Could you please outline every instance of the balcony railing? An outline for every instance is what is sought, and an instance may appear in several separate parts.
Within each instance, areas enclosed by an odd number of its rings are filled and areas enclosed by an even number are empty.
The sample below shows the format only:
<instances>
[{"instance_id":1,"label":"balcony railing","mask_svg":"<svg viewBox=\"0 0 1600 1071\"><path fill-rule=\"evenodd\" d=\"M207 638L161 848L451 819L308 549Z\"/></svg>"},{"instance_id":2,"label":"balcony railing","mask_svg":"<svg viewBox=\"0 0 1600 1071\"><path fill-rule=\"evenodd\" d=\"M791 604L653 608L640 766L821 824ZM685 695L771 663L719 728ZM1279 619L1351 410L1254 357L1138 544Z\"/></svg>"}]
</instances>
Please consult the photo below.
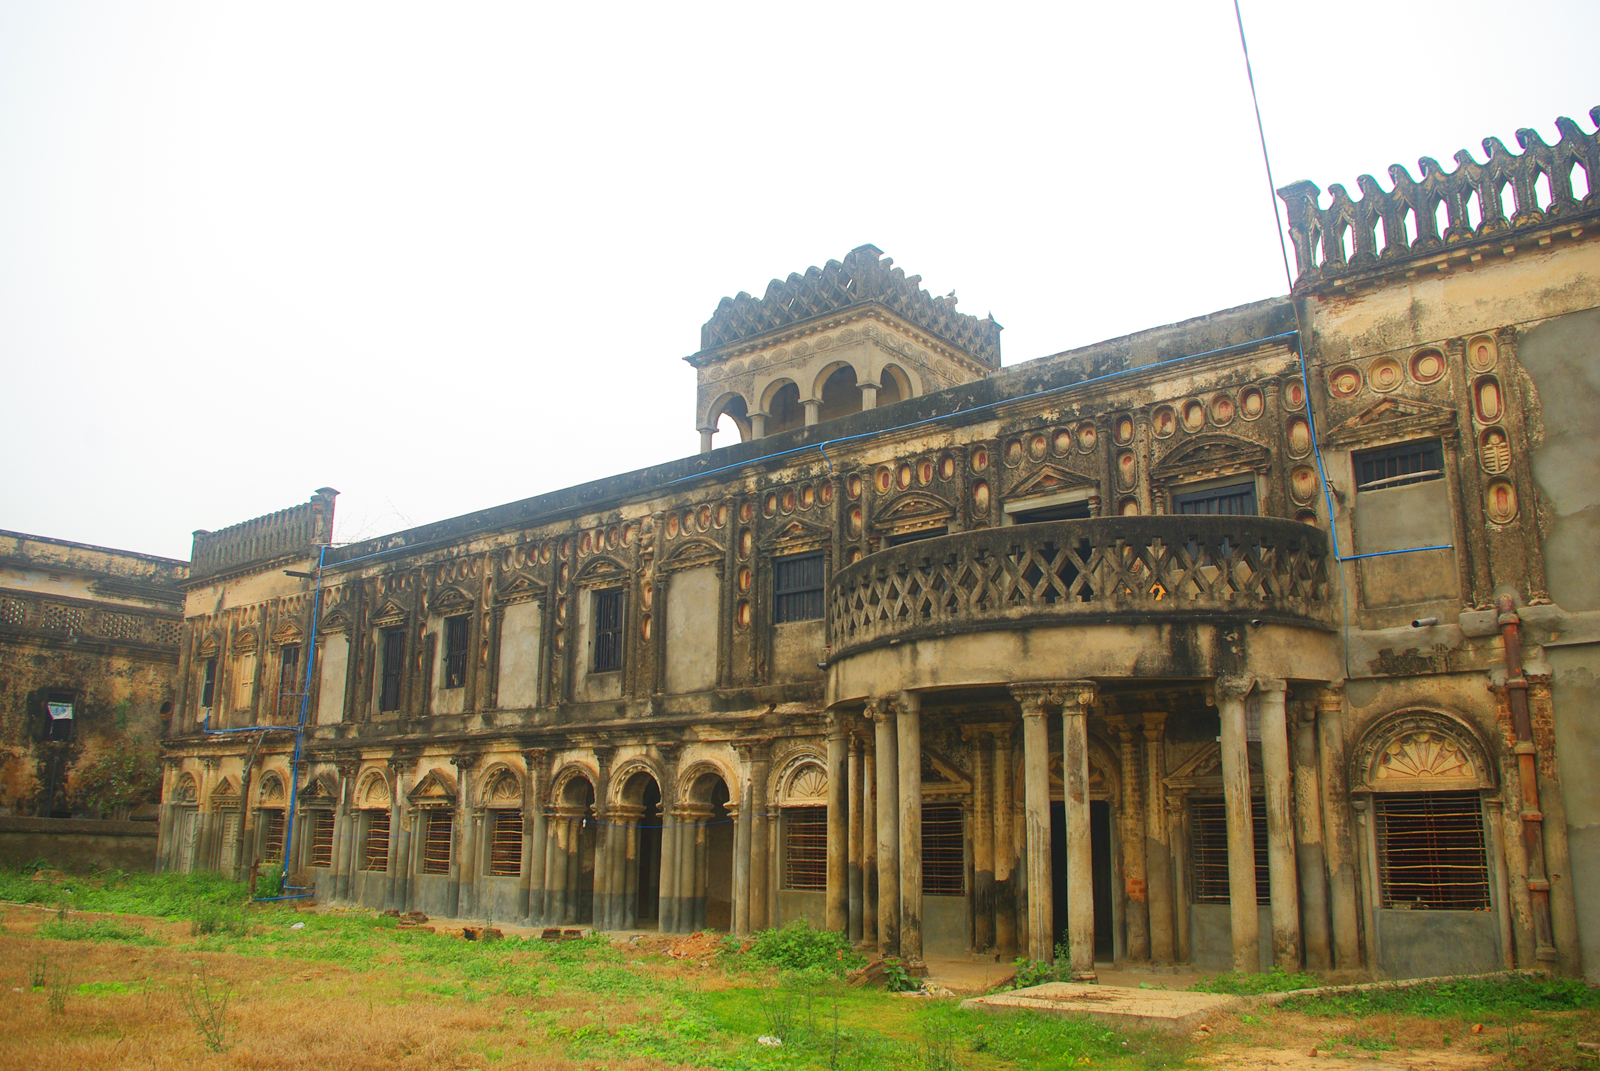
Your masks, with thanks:
<instances>
[{"instance_id":1,"label":"balcony railing","mask_svg":"<svg viewBox=\"0 0 1600 1071\"><path fill-rule=\"evenodd\" d=\"M1253 621L1329 627L1332 619L1329 597L1327 537L1320 530L1295 521L1249 516L1147 516L1045 522L949 535L879 551L835 573L829 588L828 631L833 657L894 641L966 631L1086 623L1154 623L1183 620Z\"/></svg>"}]
</instances>

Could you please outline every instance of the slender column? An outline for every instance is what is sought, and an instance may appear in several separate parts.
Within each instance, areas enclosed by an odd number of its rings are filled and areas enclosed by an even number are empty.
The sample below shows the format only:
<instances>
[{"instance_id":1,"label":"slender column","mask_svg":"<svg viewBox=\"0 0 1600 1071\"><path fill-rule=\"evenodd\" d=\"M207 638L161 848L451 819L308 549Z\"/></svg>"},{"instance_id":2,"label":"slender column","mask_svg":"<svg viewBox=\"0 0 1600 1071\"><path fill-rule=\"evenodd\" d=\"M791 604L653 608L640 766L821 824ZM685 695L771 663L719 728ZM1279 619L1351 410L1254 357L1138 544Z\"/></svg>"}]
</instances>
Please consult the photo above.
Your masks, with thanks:
<instances>
[{"instance_id":1,"label":"slender column","mask_svg":"<svg viewBox=\"0 0 1600 1071\"><path fill-rule=\"evenodd\" d=\"M707 805L696 817L693 851L693 915L692 932L703 931L706 927L709 887L709 848L710 822L715 818L715 811Z\"/></svg>"},{"instance_id":2,"label":"slender column","mask_svg":"<svg viewBox=\"0 0 1600 1071\"><path fill-rule=\"evenodd\" d=\"M804 411L804 425L809 426L819 423L820 409L820 399L807 399L803 401Z\"/></svg>"},{"instance_id":3,"label":"slender column","mask_svg":"<svg viewBox=\"0 0 1600 1071\"><path fill-rule=\"evenodd\" d=\"M545 877L543 894L541 898L542 911L540 921L543 926L557 926L562 922L563 908L561 902L560 889L565 877L564 856L561 847L565 833L563 820L557 813L546 822L547 833L544 847L545 857Z\"/></svg>"},{"instance_id":4,"label":"slender column","mask_svg":"<svg viewBox=\"0 0 1600 1071\"><path fill-rule=\"evenodd\" d=\"M386 854L387 886L385 901L385 910L401 910L403 905L399 895L399 882L402 869L399 863L401 839L403 832L403 819L401 779L402 767L399 762L389 761L388 766L391 793L389 835Z\"/></svg>"},{"instance_id":5,"label":"slender column","mask_svg":"<svg viewBox=\"0 0 1600 1071\"><path fill-rule=\"evenodd\" d=\"M524 840L523 849L524 863L520 877L520 889L519 898L522 916L526 925L537 925L543 922L543 897L546 855L547 826L542 800L543 791L545 787L545 749L531 749L525 753L527 773L527 794L524 805Z\"/></svg>"},{"instance_id":6,"label":"slender column","mask_svg":"<svg viewBox=\"0 0 1600 1071\"><path fill-rule=\"evenodd\" d=\"M731 932L736 935L750 934L749 912L750 908L752 796L752 784L750 778L745 776L736 812L732 867L732 903Z\"/></svg>"},{"instance_id":7,"label":"slender column","mask_svg":"<svg viewBox=\"0 0 1600 1071\"><path fill-rule=\"evenodd\" d=\"M868 410L876 407L879 384L870 382L858 383L861 394L862 410Z\"/></svg>"},{"instance_id":8,"label":"slender column","mask_svg":"<svg viewBox=\"0 0 1600 1071\"><path fill-rule=\"evenodd\" d=\"M700 437L700 447L699 452L704 455L713 451L713 438L717 429L714 427L703 427L698 429Z\"/></svg>"},{"instance_id":9,"label":"slender column","mask_svg":"<svg viewBox=\"0 0 1600 1071\"><path fill-rule=\"evenodd\" d=\"M613 752L611 748L595 748L598 771L594 792L593 814L596 821L591 921L595 930L609 930L615 928L616 891L611 883L614 875L613 858L620 839L616 834L620 831L613 823L613 808L610 796L610 771ZM581 843L580 839L580 871L581 875Z\"/></svg>"},{"instance_id":10,"label":"slender column","mask_svg":"<svg viewBox=\"0 0 1600 1071\"><path fill-rule=\"evenodd\" d=\"M1145 853L1150 950L1153 963L1163 965L1172 963L1175 957L1171 854L1166 803L1164 747L1166 712L1146 712L1143 716L1143 732L1145 743Z\"/></svg>"},{"instance_id":11,"label":"slender column","mask_svg":"<svg viewBox=\"0 0 1600 1071\"><path fill-rule=\"evenodd\" d=\"M1227 828L1233 969L1240 973L1257 973L1259 969L1259 932L1251 796L1249 777L1245 700L1254 682L1247 678L1218 678L1216 682L1216 700L1221 722L1221 757Z\"/></svg>"},{"instance_id":12,"label":"slender column","mask_svg":"<svg viewBox=\"0 0 1600 1071\"><path fill-rule=\"evenodd\" d=\"M662 826L658 911L658 930L662 933L678 933L677 867L679 854L678 844L679 828L676 814L670 810L667 797L664 793L660 819Z\"/></svg>"},{"instance_id":13,"label":"slender column","mask_svg":"<svg viewBox=\"0 0 1600 1071\"><path fill-rule=\"evenodd\" d=\"M643 808L633 807L630 811L624 838L624 849L621 855L621 873L618 880L623 891L621 925L626 930L637 929L639 919L639 856L641 832L640 825L643 815Z\"/></svg>"},{"instance_id":14,"label":"slender column","mask_svg":"<svg viewBox=\"0 0 1600 1071\"><path fill-rule=\"evenodd\" d=\"M769 860L771 831L775 828L768 820L768 781L770 774L770 758L767 742L763 741L753 751L750 765L751 803L749 925L752 932L763 930L776 924L769 914Z\"/></svg>"},{"instance_id":15,"label":"slender column","mask_svg":"<svg viewBox=\"0 0 1600 1071\"><path fill-rule=\"evenodd\" d=\"M923 970L922 919L923 898L922 878L921 697L916 692L902 691L897 698L897 722L900 804L900 880L901 914L900 942L902 955L908 970Z\"/></svg>"},{"instance_id":16,"label":"slender column","mask_svg":"<svg viewBox=\"0 0 1600 1071\"><path fill-rule=\"evenodd\" d=\"M414 869L412 845L420 831L415 829L422 813L414 808L402 805L400 809L400 820L397 840L398 852L397 868L399 876L397 892L397 908L403 912L410 909Z\"/></svg>"},{"instance_id":17,"label":"slender column","mask_svg":"<svg viewBox=\"0 0 1600 1071\"><path fill-rule=\"evenodd\" d=\"M1035 961L1048 962L1053 959L1054 937L1051 860L1051 825L1048 772L1048 729L1045 717L1047 704L1058 701L1058 696L1050 688L1013 686L1010 690L1022 709L1026 844L1024 850L1026 857L1027 904L1026 957Z\"/></svg>"},{"instance_id":18,"label":"slender column","mask_svg":"<svg viewBox=\"0 0 1600 1071\"><path fill-rule=\"evenodd\" d=\"M1143 802L1143 771L1140 761L1137 730L1122 717L1106 719L1119 736L1122 791L1119 827L1122 852L1122 870L1126 900L1125 921L1127 959L1134 961L1147 961L1150 957L1150 944L1146 850L1146 825Z\"/></svg>"},{"instance_id":19,"label":"slender column","mask_svg":"<svg viewBox=\"0 0 1600 1071\"><path fill-rule=\"evenodd\" d=\"M1486 795L1484 800L1487 816L1487 823L1494 870L1494 902L1497 916L1502 965L1507 972L1516 968L1515 946L1513 937L1509 874L1504 847L1503 811L1504 801L1498 796Z\"/></svg>"},{"instance_id":20,"label":"slender column","mask_svg":"<svg viewBox=\"0 0 1600 1071\"><path fill-rule=\"evenodd\" d=\"M1095 684L1091 681L1074 681L1065 685L1062 702L1063 734L1063 775L1067 848L1068 926L1071 977L1075 980L1095 981L1094 960L1095 938L1093 884L1093 863L1090 812L1087 720L1095 696Z\"/></svg>"},{"instance_id":21,"label":"slender column","mask_svg":"<svg viewBox=\"0 0 1600 1071\"><path fill-rule=\"evenodd\" d=\"M1307 968L1314 971L1326 971L1332 968L1326 880L1320 781L1317 766L1314 706L1299 701L1297 716L1292 718L1294 767L1296 856L1298 870L1305 960Z\"/></svg>"},{"instance_id":22,"label":"slender column","mask_svg":"<svg viewBox=\"0 0 1600 1071\"><path fill-rule=\"evenodd\" d=\"M995 883L994 901L995 913L994 940L999 959L1004 960L1017 954L1015 875L1017 861L1015 827L1013 746L1010 726L1001 726L991 736L990 755L994 786L994 829Z\"/></svg>"},{"instance_id":23,"label":"slender column","mask_svg":"<svg viewBox=\"0 0 1600 1071\"><path fill-rule=\"evenodd\" d=\"M336 814L335 839L333 850L334 869L333 880L333 899L341 901L349 900L351 883L350 847L355 838L354 831L351 827L354 814L351 803L355 788L354 779L359 767L353 764L340 764L337 768L340 775L340 795Z\"/></svg>"},{"instance_id":24,"label":"slender column","mask_svg":"<svg viewBox=\"0 0 1600 1071\"><path fill-rule=\"evenodd\" d=\"M852 733L847 743L848 851L846 880L848 899L848 936L852 944L861 942L863 930L862 850L864 826L861 741Z\"/></svg>"},{"instance_id":25,"label":"slender column","mask_svg":"<svg viewBox=\"0 0 1600 1071\"><path fill-rule=\"evenodd\" d=\"M1323 689L1317 700L1316 712L1322 778L1324 843L1329 879L1334 966L1341 970L1357 970L1362 966L1351 804L1345 764L1346 758L1343 728L1343 690L1340 682Z\"/></svg>"},{"instance_id":26,"label":"slender column","mask_svg":"<svg viewBox=\"0 0 1600 1071\"><path fill-rule=\"evenodd\" d=\"M449 888L446 901L452 904L452 916L461 917L473 910L473 890L475 878L475 812L471 802L472 781L470 772L477 756L459 755L451 758L451 762L458 770L458 791L452 831L453 842L449 870Z\"/></svg>"},{"instance_id":27,"label":"slender column","mask_svg":"<svg viewBox=\"0 0 1600 1071\"><path fill-rule=\"evenodd\" d=\"M606 916L608 929L627 929L628 901L627 879L630 844L636 837L637 814L616 804L609 808L611 822L605 829L609 849L606 854L608 898Z\"/></svg>"},{"instance_id":28,"label":"slender column","mask_svg":"<svg viewBox=\"0 0 1600 1071\"><path fill-rule=\"evenodd\" d=\"M863 809L862 862L863 882L862 947L875 950L878 946L878 921L880 906L878 886L877 817L879 806L876 785L876 755L869 736L863 746L867 749L863 758Z\"/></svg>"},{"instance_id":29,"label":"slender column","mask_svg":"<svg viewBox=\"0 0 1600 1071\"><path fill-rule=\"evenodd\" d=\"M769 414L758 410L750 413L751 435L752 439L759 439L766 436L766 422Z\"/></svg>"},{"instance_id":30,"label":"slender column","mask_svg":"<svg viewBox=\"0 0 1600 1071\"><path fill-rule=\"evenodd\" d=\"M988 726L969 725L962 728L963 738L971 742L973 779L972 796L972 822L973 884L972 907L974 917L973 934L973 952L988 952L993 950L995 941L995 893L994 796L990 771L991 762Z\"/></svg>"},{"instance_id":31,"label":"slender column","mask_svg":"<svg viewBox=\"0 0 1600 1071\"><path fill-rule=\"evenodd\" d=\"M879 915L878 934L880 953L888 958L900 956L900 914L898 814L895 804L899 797L897 743L892 700L880 697L868 701L867 711L874 724L875 735L876 781L878 804L876 811Z\"/></svg>"},{"instance_id":32,"label":"slender column","mask_svg":"<svg viewBox=\"0 0 1600 1071\"><path fill-rule=\"evenodd\" d=\"M1275 965L1286 972L1299 971L1301 964L1301 931L1298 869L1291 802L1292 786L1286 712L1286 681L1262 679L1257 681L1261 715L1261 745L1267 822L1273 958Z\"/></svg>"},{"instance_id":33,"label":"slender column","mask_svg":"<svg viewBox=\"0 0 1600 1071\"><path fill-rule=\"evenodd\" d=\"M847 723L843 711L833 710L827 714L827 838L825 927L833 933L848 934L848 812Z\"/></svg>"},{"instance_id":34,"label":"slender column","mask_svg":"<svg viewBox=\"0 0 1600 1071\"><path fill-rule=\"evenodd\" d=\"M568 925L576 925L581 919L581 853L584 836L583 818L588 817L580 812L577 816L569 818L565 860L566 876L563 884L564 922Z\"/></svg>"},{"instance_id":35,"label":"slender column","mask_svg":"<svg viewBox=\"0 0 1600 1071\"><path fill-rule=\"evenodd\" d=\"M1175 961L1185 963L1192 961L1191 920L1189 886L1190 878L1187 831L1185 824L1185 799L1180 791L1170 790L1166 797L1168 840L1170 854L1175 926Z\"/></svg>"}]
</instances>

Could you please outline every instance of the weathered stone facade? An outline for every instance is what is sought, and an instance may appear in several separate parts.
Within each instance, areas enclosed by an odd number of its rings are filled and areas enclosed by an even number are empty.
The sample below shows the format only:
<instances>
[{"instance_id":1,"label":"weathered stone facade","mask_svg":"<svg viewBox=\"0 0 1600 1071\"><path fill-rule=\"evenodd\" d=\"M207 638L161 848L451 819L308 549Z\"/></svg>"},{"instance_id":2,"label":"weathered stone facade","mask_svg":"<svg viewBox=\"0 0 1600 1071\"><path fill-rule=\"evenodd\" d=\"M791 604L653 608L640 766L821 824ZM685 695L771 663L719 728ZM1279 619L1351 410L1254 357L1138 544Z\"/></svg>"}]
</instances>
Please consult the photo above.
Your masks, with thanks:
<instances>
[{"instance_id":1,"label":"weathered stone facade","mask_svg":"<svg viewBox=\"0 0 1600 1071\"><path fill-rule=\"evenodd\" d=\"M232 531L198 534L183 637L182 696L169 739L162 853L166 865L236 869L286 850L323 896L375 906L600 927L751 931L802 916L917 963L929 955L1067 956L1078 975L1109 961L1431 974L1519 965L1600 968L1600 915L1581 914L1579 889L1600 890L1600 792L1579 775L1600 746L1593 716L1600 635L1594 411L1600 252L1597 138L1563 119L1562 142L1438 168L1322 206L1309 183L1284 189L1301 274L1292 294L1001 369L998 326L928 295L871 247L718 306L695 356L703 454L350 546L328 546L333 494ZM713 429L726 414L746 441L711 451ZM303 762L290 766L303 710Z\"/></svg>"}]
</instances>

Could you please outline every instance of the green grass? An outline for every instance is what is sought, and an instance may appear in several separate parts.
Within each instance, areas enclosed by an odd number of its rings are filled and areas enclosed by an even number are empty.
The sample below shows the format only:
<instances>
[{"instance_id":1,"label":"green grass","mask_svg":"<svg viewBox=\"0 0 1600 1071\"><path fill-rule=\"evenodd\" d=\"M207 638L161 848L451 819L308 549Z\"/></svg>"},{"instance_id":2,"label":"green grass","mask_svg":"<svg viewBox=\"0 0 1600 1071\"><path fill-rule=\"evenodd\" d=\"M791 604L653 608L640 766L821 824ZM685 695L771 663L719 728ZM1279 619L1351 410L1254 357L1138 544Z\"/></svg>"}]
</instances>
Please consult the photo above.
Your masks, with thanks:
<instances>
[{"instance_id":1,"label":"green grass","mask_svg":"<svg viewBox=\"0 0 1600 1071\"><path fill-rule=\"evenodd\" d=\"M1284 992L1318 987L1324 984L1317 976L1306 973L1290 973L1277 968L1265 973L1247 974L1227 972L1199 981L1190 987L1189 991L1229 995L1253 995Z\"/></svg>"},{"instance_id":2,"label":"green grass","mask_svg":"<svg viewBox=\"0 0 1600 1071\"><path fill-rule=\"evenodd\" d=\"M160 939L138 928L126 925L114 919L102 918L91 920L79 918L51 919L40 924L36 931L37 937L61 940L112 941L140 945L158 945L163 943Z\"/></svg>"},{"instance_id":3,"label":"green grass","mask_svg":"<svg viewBox=\"0 0 1600 1071\"><path fill-rule=\"evenodd\" d=\"M109 871L87 876L70 875L57 883L34 881L31 873L0 869L0 901L31 904L68 904L76 910L136 914L159 917L191 917L197 902L226 905L243 903L247 896L246 887L215 873L179 874L131 874L118 871Z\"/></svg>"},{"instance_id":4,"label":"green grass","mask_svg":"<svg viewBox=\"0 0 1600 1071\"><path fill-rule=\"evenodd\" d=\"M1396 1014L1489 1023L1525 1018L1527 1013L1600 1009L1600 990L1592 989L1577 979L1518 975L1502 978L1462 979L1411 986L1386 986L1348 993L1291 997L1281 1007L1314 1016L1345 1017L1379 1014Z\"/></svg>"}]
</instances>

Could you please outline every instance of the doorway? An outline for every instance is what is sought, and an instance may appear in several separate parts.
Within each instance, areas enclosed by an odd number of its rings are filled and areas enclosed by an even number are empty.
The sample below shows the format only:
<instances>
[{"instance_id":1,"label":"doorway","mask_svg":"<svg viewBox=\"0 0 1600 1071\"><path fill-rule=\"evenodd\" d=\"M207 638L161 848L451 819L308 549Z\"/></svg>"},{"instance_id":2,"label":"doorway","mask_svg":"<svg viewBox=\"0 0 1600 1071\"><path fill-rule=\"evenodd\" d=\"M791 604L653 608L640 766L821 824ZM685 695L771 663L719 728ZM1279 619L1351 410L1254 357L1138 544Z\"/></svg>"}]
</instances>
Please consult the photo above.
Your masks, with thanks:
<instances>
[{"instance_id":1,"label":"doorway","mask_svg":"<svg viewBox=\"0 0 1600 1071\"><path fill-rule=\"evenodd\" d=\"M1109 801L1091 800L1090 805L1091 858L1091 883L1094 902L1095 955L1096 962L1109 962L1115 957L1115 936L1113 906L1111 815ZM1051 805L1051 864L1055 942L1059 947L1067 942L1068 901L1066 863L1066 824L1064 802L1053 801Z\"/></svg>"}]
</instances>

